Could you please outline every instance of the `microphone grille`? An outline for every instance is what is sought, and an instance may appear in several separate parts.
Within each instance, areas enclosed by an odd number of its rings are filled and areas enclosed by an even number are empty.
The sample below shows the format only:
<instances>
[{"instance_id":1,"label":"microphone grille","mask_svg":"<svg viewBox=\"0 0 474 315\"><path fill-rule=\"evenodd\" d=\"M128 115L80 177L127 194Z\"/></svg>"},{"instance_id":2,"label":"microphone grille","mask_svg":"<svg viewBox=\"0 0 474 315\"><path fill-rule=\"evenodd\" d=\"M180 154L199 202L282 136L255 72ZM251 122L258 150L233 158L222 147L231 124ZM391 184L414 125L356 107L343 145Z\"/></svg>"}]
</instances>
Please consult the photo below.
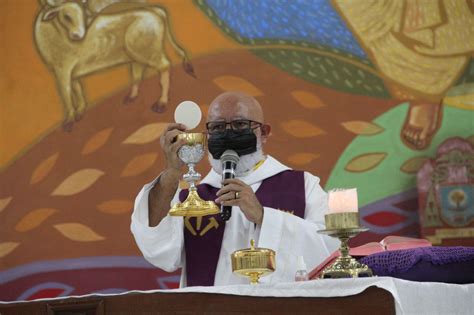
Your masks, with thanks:
<instances>
[{"instance_id":1,"label":"microphone grille","mask_svg":"<svg viewBox=\"0 0 474 315\"><path fill-rule=\"evenodd\" d=\"M226 150L222 155L220 159L220 160L222 163L227 162L233 162L237 164L239 161L239 155L233 150Z\"/></svg>"}]
</instances>

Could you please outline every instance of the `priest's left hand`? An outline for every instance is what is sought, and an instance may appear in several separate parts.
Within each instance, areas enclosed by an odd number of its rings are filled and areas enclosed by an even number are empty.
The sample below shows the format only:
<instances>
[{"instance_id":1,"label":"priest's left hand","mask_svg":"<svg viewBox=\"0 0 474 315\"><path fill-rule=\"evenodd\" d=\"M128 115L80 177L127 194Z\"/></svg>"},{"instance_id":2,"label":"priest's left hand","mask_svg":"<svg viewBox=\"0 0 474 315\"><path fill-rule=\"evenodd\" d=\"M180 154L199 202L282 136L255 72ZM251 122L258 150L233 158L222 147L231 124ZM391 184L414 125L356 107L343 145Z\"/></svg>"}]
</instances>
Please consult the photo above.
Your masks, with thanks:
<instances>
[{"instance_id":1,"label":"priest's left hand","mask_svg":"<svg viewBox=\"0 0 474 315\"><path fill-rule=\"evenodd\" d=\"M261 225L263 220L263 208L256 196L251 187L238 179L228 179L223 181L224 186L216 193L218 197L215 202L225 206L238 206L242 211L248 220L257 224Z\"/></svg>"}]
</instances>

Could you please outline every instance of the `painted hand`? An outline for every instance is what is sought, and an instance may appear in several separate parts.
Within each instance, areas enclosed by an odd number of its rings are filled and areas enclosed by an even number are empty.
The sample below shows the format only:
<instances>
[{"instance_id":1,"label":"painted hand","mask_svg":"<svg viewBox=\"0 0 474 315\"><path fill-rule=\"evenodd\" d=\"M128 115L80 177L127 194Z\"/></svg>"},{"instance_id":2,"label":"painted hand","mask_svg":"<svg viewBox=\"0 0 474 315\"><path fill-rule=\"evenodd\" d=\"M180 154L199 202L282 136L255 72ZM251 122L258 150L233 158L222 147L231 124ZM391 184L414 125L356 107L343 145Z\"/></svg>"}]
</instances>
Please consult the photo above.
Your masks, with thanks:
<instances>
[{"instance_id":1,"label":"painted hand","mask_svg":"<svg viewBox=\"0 0 474 315\"><path fill-rule=\"evenodd\" d=\"M242 211L248 220L257 224L261 225L263 220L263 208L250 186L249 186L240 180L236 179L228 179L223 182L224 186L217 193L218 198L214 201L225 206L238 206Z\"/></svg>"}]
</instances>

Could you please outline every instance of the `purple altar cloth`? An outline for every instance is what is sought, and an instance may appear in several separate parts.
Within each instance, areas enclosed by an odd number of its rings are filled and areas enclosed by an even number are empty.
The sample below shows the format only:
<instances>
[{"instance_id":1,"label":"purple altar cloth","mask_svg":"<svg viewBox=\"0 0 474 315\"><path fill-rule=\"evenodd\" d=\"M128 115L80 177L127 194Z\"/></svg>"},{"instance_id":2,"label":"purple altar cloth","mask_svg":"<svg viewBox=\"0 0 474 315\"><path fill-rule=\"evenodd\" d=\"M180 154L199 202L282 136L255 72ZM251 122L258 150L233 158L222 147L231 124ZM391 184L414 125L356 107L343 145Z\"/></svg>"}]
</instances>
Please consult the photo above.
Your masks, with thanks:
<instances>
[{"instance_id":1,"label":"purple altar cloth","mask_svg":"<svg viewBox=\"0 0 474 315\"><path fill-rule=\"evenodd\" d=\"M463 284L468 283L474 283L474 247L436 247L423 247L405 250L387 251L370 255L360 259L360 262L369 266L377 276L389 276L406 280L453 283Z\"/></svg>"}]
</instances>

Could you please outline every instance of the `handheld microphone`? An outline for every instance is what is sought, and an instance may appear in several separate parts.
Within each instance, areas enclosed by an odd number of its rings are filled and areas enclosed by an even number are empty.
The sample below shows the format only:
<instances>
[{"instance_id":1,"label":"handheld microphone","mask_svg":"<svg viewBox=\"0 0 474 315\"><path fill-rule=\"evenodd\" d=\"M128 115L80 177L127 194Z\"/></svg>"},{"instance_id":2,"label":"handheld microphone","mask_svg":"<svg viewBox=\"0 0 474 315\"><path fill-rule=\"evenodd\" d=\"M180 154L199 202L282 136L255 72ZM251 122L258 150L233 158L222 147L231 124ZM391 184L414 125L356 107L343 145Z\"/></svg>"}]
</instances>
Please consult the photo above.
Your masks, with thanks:
<instances>
[{"instance_id":1,"label":"handheld microphone","mask_svg":"<svg viewBox=\"0 0 474 315\"><path fill-rule=\"evenodd\" d=\"M222 155L220 159L222 166L222 180L235 178L235 169L240 158L238 154L233 150L226 150ZM221 216L224 221L230 220L232 210L232 206L221 206Z\"/></svg>"}]
</instances>

